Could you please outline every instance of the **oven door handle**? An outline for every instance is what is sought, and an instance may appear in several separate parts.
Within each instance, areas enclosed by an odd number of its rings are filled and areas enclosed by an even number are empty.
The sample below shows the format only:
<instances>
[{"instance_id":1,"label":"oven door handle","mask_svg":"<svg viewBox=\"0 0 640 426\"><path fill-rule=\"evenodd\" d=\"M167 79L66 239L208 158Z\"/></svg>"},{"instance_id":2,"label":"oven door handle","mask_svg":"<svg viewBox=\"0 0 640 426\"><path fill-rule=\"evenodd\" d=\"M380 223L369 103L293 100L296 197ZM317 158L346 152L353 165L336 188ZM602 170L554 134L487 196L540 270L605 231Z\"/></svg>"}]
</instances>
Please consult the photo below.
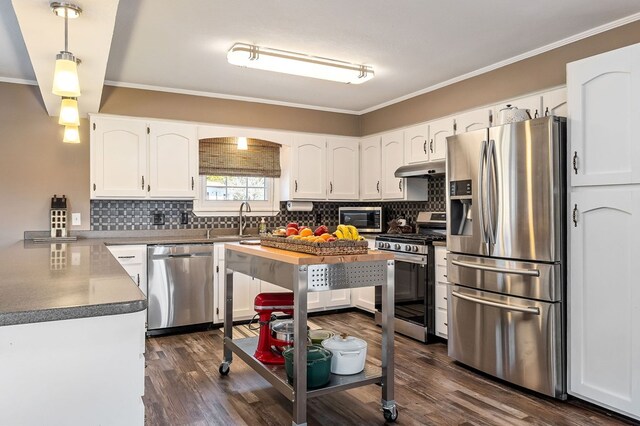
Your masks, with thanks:
<instances>
[{"instance_id":1,"label":"oven door handle","mask_svg":"<svg viewBox=\"0 0 640 426\"><path fill-rule=\"evenodd\" d=\"M503 268L462 261L452 260L452 264L457 266L470 268L485 271L501 273L519 275L538 277L540 276L540 271L537 269L515 269Z\"/></svg>"},{"instance_id":2,"label":"oven door handle","mask_svg":"<svg viewBox=\"0 0 640 426\"><path fill-rule=\"evenodd\" d=\"M536 307L525 307L490 301L483 299L470 296L454 291L450 293L455 297L476 303L489 306L495 307L501 309L520 312L533 314L536 315L540 315L540 309Z\"/></svg>"},{"instance_id":3,"label":"oven door handle","mask_svg":"<svg viewBox=\"0 0 640 426\"><path fill-rule=\"evenodd\" d=\"M426 267L427 263L426 256L411 256L394 254L394 261L398 262L402 262L420 265L425 265Z\"/></svg>"}]
</instances>

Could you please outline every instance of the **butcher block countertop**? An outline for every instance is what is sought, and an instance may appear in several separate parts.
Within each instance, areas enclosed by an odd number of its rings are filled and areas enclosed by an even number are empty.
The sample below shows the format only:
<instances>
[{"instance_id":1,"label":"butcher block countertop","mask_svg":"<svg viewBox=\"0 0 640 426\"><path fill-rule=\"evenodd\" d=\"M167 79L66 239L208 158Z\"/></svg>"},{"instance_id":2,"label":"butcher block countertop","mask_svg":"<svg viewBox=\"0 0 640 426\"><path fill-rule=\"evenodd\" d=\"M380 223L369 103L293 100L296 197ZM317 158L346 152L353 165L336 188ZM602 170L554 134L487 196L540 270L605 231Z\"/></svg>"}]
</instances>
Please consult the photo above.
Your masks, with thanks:
<instances>
[{"instance_id":1,"label":"butcher block countertop","mask_svg":"<svg viewBox=\"0 0 640 426\"><path fill-rule=\"evenodd\" d=\"M290 264L297 265L336 264L341 263L362 262L392 260L394 259L393 253L382 252L375 250L369 250L368 254L352 255L319 256L280 249L273 248L254 245L242 245L238 243L226 243L224 249L240 252L246 254L265 258Z\"/></svg>"}]
</instances>

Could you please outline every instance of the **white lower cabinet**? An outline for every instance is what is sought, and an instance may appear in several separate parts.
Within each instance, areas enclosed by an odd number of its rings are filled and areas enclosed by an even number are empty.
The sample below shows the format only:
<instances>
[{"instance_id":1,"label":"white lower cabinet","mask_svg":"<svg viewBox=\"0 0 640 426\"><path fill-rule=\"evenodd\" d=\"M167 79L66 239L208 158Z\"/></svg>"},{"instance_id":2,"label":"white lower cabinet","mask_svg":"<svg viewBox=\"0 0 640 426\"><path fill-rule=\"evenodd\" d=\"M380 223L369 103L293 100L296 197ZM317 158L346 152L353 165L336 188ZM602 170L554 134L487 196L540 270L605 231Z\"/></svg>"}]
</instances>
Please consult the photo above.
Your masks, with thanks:
<instances>
[{"instance_id":1,"label":"white lower cabinet","mask_svg":"<svg viewBox=\"0 0 640 426\"><path fill-rule=\"evenodd\" d=\"M111 245L106 247L117 260L144 294L147 295L147 245Z\"/></svg>"},{"instance_id":2,"label":"white lower cabinet","mask_svg":"<svg viewBox=\"0 0 640 426\"><path fill-rule=\"evenodd\" d=\"M569 225L570 251L568 297L568 347L569 393L634 418L640 420L640 288L636 264L640 258L640 186L616 186L573 190L570 196L570 212L572 216Z\"/></svg>"},{"instance_id":3,"label":"white lower cabinet","mask_svg":"<svg viewBox=\"0 0 640 426\"><path fill-rule=\"evenodd\" d=\"M143 403L145 372L145 332L146 310L133 313L5 326L0 327L0 375L2 382L0 389L0 425L143 425L145 412Z\"/></svg>"},{"instance_id":4,"label":"white lower cabinet","mask_svg":"<svg viewBox=\"0 0 640 426\"><path fill-rule=\"evenodd\" d=\"M368 312L375 313L375 287L362 287L360 288L356 288L351 290L351 296L352 306L359 308ZM368 249L371 250L375 249L375 237L366 237L368 244Z\"/></svg>"},{"instance_id":5,"label":"white lower cabinet","mask_svg":"<svg viewBox=\"0 0 640 426\"><path fill-rule=\"evenodd\" d=\"M449 284L447 280L447 274L446 247L442 246L434 246L434 252L435 276L435 323L436 321L435 328L436 335L444 338L448 338L447 308L447 289Z\"/></svg>"},{"instance_id":6,"label":"white lower cabinet","mask_svg":"<svg viewBox=\"0 0 640 426\"><path fill-rule=\"evenodd\" d=\"M326 295L325 304L325 308L329 308L333 309L342 307L346 307L351 305L351 289L344 289L340 290L333 290L320 293Z\"/></svg>"}]
</instances>

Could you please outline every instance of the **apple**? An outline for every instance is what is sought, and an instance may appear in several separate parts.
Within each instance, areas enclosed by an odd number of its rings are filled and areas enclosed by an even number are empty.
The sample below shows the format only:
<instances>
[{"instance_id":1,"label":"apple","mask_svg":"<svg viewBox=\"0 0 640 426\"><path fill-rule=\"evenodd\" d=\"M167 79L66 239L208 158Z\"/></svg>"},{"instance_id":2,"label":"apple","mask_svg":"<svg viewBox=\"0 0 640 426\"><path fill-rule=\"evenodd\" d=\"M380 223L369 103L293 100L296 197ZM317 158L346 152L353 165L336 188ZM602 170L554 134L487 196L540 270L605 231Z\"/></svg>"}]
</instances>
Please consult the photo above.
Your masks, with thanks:
<instances>
[{"instance_id":1,"label":"apple","mask_svg":"<svg viewBox=\"0 0 640 426\"><path fill-rule=\"evenodd\" d=\"M329 237L326 241L328 242L332 242L337 241L337 238L332 236L333 237Z\"/></svg>"},{"instance_id":2,"label":"apple","mask_svg":"<svg viewBox=\"0 0 640 426\"><path fill-rule=\"evenodd\" d=\"M292 228L299 229L299 227L298 223L292 222L287 225L287 228Z\"/></svg>"},{"instance_id":3,"label":"apple","mask_svg":"<svg viewBox=\"0 0 640 426\"><path fill-rule=\"evenodd\" d=\"M298 235L298 229L294 227L288 227L286 231L286 236L288 237L294 235Z\"/></svg>"},{"instance_id":4,"label":"apple","mask_svg":"<svg viewBox=\"0 0 640 426\"><path fill-rule=\"evenodd\" d=\"M320 225L314 232L314 236L319 236L326 233L329 233L328 227L324 225Z\"/></svg>"}]
</instances>

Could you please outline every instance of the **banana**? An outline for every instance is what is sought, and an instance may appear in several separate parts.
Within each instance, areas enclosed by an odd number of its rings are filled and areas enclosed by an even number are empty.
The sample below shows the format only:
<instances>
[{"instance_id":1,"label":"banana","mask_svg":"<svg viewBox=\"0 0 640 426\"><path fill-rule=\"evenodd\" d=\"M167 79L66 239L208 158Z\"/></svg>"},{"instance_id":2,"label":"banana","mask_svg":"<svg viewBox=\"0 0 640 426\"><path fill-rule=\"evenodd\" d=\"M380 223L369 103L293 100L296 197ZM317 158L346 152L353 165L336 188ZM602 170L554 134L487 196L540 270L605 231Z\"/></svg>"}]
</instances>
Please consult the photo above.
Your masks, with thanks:
<instances>
[{"instance_id":1,"label":"banana","mask_svg":"<svg viewBox=\"0 0 640 426\"><path fill-rule=\"evenodd\" d=\"M335 234L336 238L340 239L344 239L345 238L342 232L338 229L339 230L336 230L334 234Z\"/></svg>"},{"instance_id":2,"label":"banana","mask_svg":"<svg viewBox=\"0 0 640 426\"><path fill-rule=\"evenodd\" d=\"M342 233L344 237L344 239L352 239L350 231L348 227L344 225L338 225L338 228Z\"/></svg>"},{"instance_id":3,"label":"banana","mask_svg":"<svg viewBox=\"0 0 640 426\"><path fill-rule=\"evenodd\" d=\"M360 237L357 229L352 225L347 225L348 230L349 229L352 241L353 240L359 240L359 236Z\"/></svg>"}]
</instances>

